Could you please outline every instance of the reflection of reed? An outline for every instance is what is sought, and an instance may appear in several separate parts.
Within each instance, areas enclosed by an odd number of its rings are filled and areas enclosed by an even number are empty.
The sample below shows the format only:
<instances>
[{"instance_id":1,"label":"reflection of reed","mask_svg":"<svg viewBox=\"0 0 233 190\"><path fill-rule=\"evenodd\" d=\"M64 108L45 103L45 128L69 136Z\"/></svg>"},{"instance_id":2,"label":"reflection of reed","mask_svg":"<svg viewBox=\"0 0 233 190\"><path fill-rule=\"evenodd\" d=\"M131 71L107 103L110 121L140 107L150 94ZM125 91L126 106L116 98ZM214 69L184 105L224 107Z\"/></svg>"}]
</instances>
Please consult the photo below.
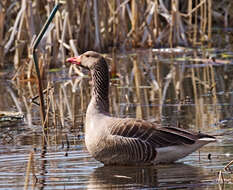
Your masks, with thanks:
<instances>
[{"instance_id":1,"label":"reflection of reed","mask_svg":"<svg viewBox=\"0 0 233 190\"><path fill-rule=\"evenodd\" d=\"M195 110L195 114L196 122L195 124L198 128L199 129L201 123L200 122L199 123L201 114L200 111L200 106L198 100L197 87L195 77L195 73L194 68L191 68L192 87L193 91L194 101L196 105Z\"/></svg>"},{"instance_id":2,"label":"reflection of reed","mask_svg":"<svg viewBox=\"0 0 233 190\"><path fill-rule=\"evenodd\" d=\"M29 186L30 182L30 174L32 174L32 184L31 182L32 186L31 184L32 189L34 189L37 181L36 179L35 170L34 154L34 152L30 152L28 161L27 166L26 175L25 177L24 190L27 190Z\"/></svg>"}]
</instances>

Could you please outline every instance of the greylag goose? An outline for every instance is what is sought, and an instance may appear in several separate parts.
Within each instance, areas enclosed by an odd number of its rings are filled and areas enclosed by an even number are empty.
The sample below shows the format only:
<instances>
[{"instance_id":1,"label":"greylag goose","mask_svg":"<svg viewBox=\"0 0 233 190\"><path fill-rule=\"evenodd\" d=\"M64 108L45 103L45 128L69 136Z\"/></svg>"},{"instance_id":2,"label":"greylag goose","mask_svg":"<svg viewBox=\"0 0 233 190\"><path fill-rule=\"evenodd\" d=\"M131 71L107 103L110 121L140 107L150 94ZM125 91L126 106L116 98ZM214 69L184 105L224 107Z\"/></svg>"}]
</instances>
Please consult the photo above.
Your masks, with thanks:
<instances>
[{"instance_id":1,"label":"greylag goose","mask_svg":"<svg viewBox=\"0 0 233 190\"><path fill-rule=\"evenodd\" d=\"M186 156L205 145L216 140L215 137L198 132L190 132L179 128L167 126L163 126L143 120L132 118L122 118L112 117L109 112L109 72L108 65L102 55L96 52L88 51L78 57L67 58L67 63L68 62L87 69L91 72L92 82L92 97L86 112L85 131L85 142L87 149L95 159L107 165L132 165L152 163L152 164L165 163L170 163L180 159Z\"/></svg>"}]
</instances>

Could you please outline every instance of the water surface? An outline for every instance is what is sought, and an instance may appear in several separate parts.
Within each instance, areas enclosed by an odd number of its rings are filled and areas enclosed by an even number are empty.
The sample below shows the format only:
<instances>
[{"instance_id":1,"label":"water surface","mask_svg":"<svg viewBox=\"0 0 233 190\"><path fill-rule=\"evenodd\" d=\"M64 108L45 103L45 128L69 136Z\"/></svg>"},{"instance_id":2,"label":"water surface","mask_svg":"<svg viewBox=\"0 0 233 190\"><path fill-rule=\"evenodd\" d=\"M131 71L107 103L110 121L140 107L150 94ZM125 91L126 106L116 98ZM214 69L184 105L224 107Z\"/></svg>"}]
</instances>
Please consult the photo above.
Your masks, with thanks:
<instances>
[{"instance_id":1,"label":"water surface","mask_svg":"<svg viewBox=\"0 0 233 190\"><path fill-rule=\"evenodd\" d=\"M226 182L225 186L218 184L218 172L233 159L233 142L232 138L233 132L233 65L230 58L225 55L232 53L226 50L219 51L211 50L206 51L193 49L187 50L180 48L178 49L142 50L131 53L117 55L116 71L114 64L111 64L112 76L110 88L110 110L113 115L121 117L132 117L143 118L150 121L176 125L186 129L205 132L218 136L219 141L208 145L174 164L153 166L107 167L92 158L87 151L84 144L83 122L85 118L85 111L90 99L90 76L83 70L84 78L74 72L69 76L69 68L60 69L56 72L48 71L46 76L45 85L49 81L54 88L45 94L47 104L50 105L49 123L50 131L46 140L43 137L38 106L29 100L37 94L35 81L10 80L10 74L1 75L0 86L0 111L19 111L24 113L25 117L22 121L0 127L0 189L23 189L25 185L28 162L30 153L34 155L31 165L29 184L29 189L79 189L220 189L232 189L232 174L224 172ZM215 55L215 60L209 59L210 53Z\"/></svg>"}]
</instances>

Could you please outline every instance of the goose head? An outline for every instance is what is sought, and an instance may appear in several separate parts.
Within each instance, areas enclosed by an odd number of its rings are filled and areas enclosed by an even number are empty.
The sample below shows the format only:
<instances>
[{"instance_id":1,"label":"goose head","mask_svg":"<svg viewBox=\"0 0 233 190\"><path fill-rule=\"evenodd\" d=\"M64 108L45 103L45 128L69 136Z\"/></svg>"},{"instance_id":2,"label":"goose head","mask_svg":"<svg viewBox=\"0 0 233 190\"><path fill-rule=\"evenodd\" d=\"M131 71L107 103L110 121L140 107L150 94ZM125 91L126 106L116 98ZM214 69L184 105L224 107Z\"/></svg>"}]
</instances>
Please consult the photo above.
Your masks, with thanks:
<instances>
[{"instance_id":1,"label":"goose head","mask_svg":"<svg viewBox=\"0 0 233 190\"><path fill-rule=\"evenodd\" d=\"M81 55L77 57L72 57L67 59L66 62L80 66L89 70L93 70L98 63L103 59L103 56L100 54L96 52L92 51L88 51L86 52Z\"/></svg>"}]
</instances>

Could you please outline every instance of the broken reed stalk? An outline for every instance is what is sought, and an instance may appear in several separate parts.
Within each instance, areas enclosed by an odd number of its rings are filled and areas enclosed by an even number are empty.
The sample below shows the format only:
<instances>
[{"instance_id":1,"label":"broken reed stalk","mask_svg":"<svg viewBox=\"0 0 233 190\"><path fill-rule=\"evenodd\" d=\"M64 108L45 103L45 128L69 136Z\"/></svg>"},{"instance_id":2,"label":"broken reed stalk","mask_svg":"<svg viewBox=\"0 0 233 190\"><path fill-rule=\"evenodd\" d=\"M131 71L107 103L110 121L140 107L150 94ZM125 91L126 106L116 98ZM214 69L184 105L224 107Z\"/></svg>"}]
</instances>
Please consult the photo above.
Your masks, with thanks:
<instances>
[{"instance_id":1,"label":"broken reed stalk","mask_svg":"<svg viewBox=\"0 0 233 190\"><path fill-rule=\"evenodd\" d=\"M170 26L169 41L169 47L172 48L173 46L173 35L174 31L175 17L175 13L176 15L175 10L176 12L175 8L176 9L175 5L175 1L173 0L171 2L171 8L172 6L171 10L172 8L171 13L171 22Z\"/></svg>"},{"instance_id":2,"label":"broken reed stalk","mask_svg":"<svg viewBox=\"0 0 233 190\"><path fill-rule=\"evenodd\" d=\"M138 24L138 9L136 0L132 0L131 3L132 19L131 17L132 21L131 19L132 29L132 42L133 47L136 47L137 41Z\"/></svg>"},{"instance_id":3,"label":"broken reed stalk","mask_svg":"<svg viewBox=\"0 0 233 190\"><path fill-rule=\"evenodd\" d=\"M200 21L200 25L199 23L200 27L200 31L201 33L200 36L202 42L203 39L203 27L204 13L203 14L204 9L202 8L204 8L203 3L200 7L200 19L201 17Z\"/></svg>"},{"instance_id":4,"label":"broken reed stalk","mask_svg":"<svg viewBox=\"0 0 233 190\"><path fill-rule=\"evenodd\" d=\"M209 46L211 45L210 41L211 43L211 38L212 34L211 36L212 30L212 0L208 0L208 38Z\"/></svg>"},{"instance_id":5,"label":"broken reed stalk","mask_svg":"<svg viewBox=\"0 0 233 190\"><path fill-rule=\"evenodd\" d=\"M24 10L25 12L26 6L26 1L22 1L22 3L20 11L19 11L15 20L15 21L10 37L8 41L4 46L4 54L6 54L9 50L11 46L14 41L15 34L17 33L17 29L19 22L20 24L20 19L23 14Z\"/></svg>"},{"instance_id":6,"label":"broken reed stalk","mask_svg":"<svg viewBox=\"0 0 233 190\"><path fill-rule=\"evenodd\" d=\"M137 105L136 110L136 116L138 119L142 119L143 118L142 103L142 99L140 87L141 85L141 75L142 77L139 66L138 65L138 61L137 56L133 56L132 60L133 62L134 77L135 81L136 94L137 98L137 103L140 105Z\"/></svg>"},{"instance_id":7,"label":"broken reed stalk","mask_svg":"<svg viewBox=\"0 0 233 190\"><path fill-rule=\"evenodd\" d=\"M6 13L6 7L3 3L2 6L0 8L0 67L4 66L3 65L4 55L4 43L3 45L4 38L3 33L4 35L4 28Z\"/></svg>"},{"instance_id":8,"label":"broken reed stalk","mask_svg":"<svg viewBox=\"0 0 233 190\"><path fill-rule=\"evenodd\" d=\"M189 0L188 3L188 13L189 17L188 21L189 27L188 25L189 30L191 30L192 26L192 13L191 15L192 7L192 0ZM191 40L192 42L191 38L192 40L192 33L190 32L188 34L190 42Z\"/></svg>"},{"instance_id":9,"label":"broken reed stalk","mask_svg":"<svg viewBox=\"0 0 233 190\"><path fill-rule=\"evenodd\" d=\"M202 41L206 40L205 39L204 35L206 31L207 17L207 1L206 1L203 6L204 6L203 10L204 8L204 12L203 25L203 36L202 34L203 38Z\"/></svg>"},{"instance_id":10,"label":"broken reed stalk","mask_svg":"<svg viewBox=\"0 0 233 190\"><path fill-rule=\"evenodd\" d=\"M62 61L64 65L65 62L65 52L64 47L65 45L64 44L65 36L67 32L67 28L68 16L68 12L65 12L65 14L64 18L65 16L63 24L63 28L61 36L61 42L60 46L62 54Z\"/></svg>"},{"instance_id":11,"label":"broken reed stalk","mask_svg":"<svg viewBox=\"0 0 233 190\"><path fill-rule=\"evenodd\" d=\"M94 48L98 50L99 52L101 49L101 45L100 41L101 43L100 34L99 20L98 7L98 1L96 0L94 0L94 15L95 31L95 41Z\"/></svg>"},{"instance_id":12,"label":"broken reed stalk","mask_svg":"<svg viewBox=\"0 0 233 190\"><path fill-rule=\"evenodd\" d=\"M23 32L23 28L26 28L25 15L26 17L26 0L22 0L22 7L24 7L19 23L19 25L17 31L15 42L15 47L16 47L15 51L14 60L14 64L16 69L19 68L20 64L20 58L23 52L22 44L23 39L25 39L25 33Z\"/></svg>"},{"instance_id":13,"label":"broken reed stalk","mask_svg":"<svg viewBox=\"0 0 233 190\"><path fill-rule=\"evenodd\" d=\"M195 12L194 17L194 28L193 41L193 45L196 45L197 40L197 36L198 24L198 8ZM195 0L195 7L199 6L198 5L198 0Z\"/></svg>"},{"instance_id":14,"label":"broken reed stalk","mask_svg":"<svg viewBox=\"0 0 233 190\"><path fill-rule=\"evenodd\" d=\"M113 38L114 36L113 42L114 50L116 47L117 40L116 42L117 39L116 34L117 30L116 17L116 1L114 0L112 2L112 7L113 11L112 15L113 19L112 26L113 24L112 28L113 26Z\"/></svg>"},{"instance_id":15,"label":"broken reed stalk","mask_svg":"<svg viewBox=\"0 0 233 190\"><path fill-rule=\"evenodd\" d=\"M54 16L58 9L60 5L59 3L57 4L56 4L50 15L44 25L42 29L38 35L32 46L33 58L33 59L35 66L37 77L38 87L38 91L40 103L40 111L41 119L43 130L45 130L46 129L45 118L44 98L43 97L43 88L40 73L37 56L36 53L36 49L45 33Z\"/></svg>"},{"instance_id":16,"label":"broken reed stalk","mask_svg":"<svg viewBox=\"0 0 233 190\"><path fill-rule=\"evenodd\" d=\"M158 6L159 8L158 4L158 0L156 0L154 1L155 5L154 18L154 26L155 24L153 31L155 39L159 36L159 23L158 14L159 16L158 9L159 11Z\"/></svg>"}]
</instances>

